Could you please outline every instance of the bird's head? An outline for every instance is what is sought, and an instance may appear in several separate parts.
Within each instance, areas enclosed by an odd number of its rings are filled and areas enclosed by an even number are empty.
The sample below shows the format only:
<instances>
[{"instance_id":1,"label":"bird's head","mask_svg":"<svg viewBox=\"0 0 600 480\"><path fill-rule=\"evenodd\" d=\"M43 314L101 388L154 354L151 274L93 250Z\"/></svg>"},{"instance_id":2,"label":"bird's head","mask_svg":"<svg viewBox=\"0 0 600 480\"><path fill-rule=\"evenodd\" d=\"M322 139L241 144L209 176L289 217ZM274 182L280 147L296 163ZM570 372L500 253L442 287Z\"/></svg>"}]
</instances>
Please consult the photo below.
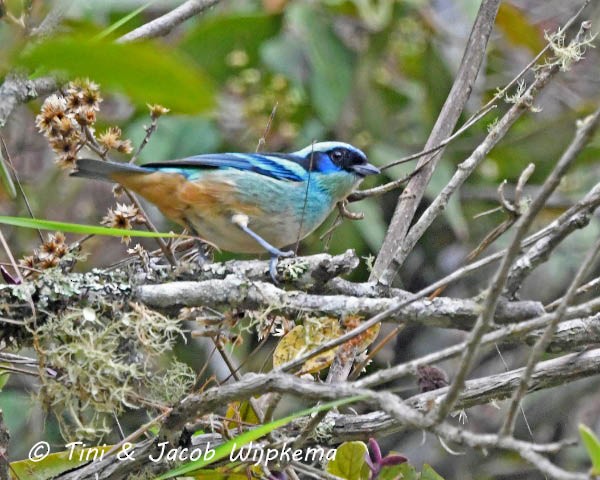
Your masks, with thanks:
<instances>
[{"instance_id":1,"label":"bird's head","mask_svg":"<svg viewBox=\"0 0 600 480\"><path fill-rule=\"evenodd\" d=\"M303 159L303 164L307 170L325 173L344 171L352 173L361 178L368 175L379 174L380 170L376 167L368 162L367 158L364 152L349 144L340 142L318 142L310 145L299 151L293 154Z\"/></svg>"}]
</instances>

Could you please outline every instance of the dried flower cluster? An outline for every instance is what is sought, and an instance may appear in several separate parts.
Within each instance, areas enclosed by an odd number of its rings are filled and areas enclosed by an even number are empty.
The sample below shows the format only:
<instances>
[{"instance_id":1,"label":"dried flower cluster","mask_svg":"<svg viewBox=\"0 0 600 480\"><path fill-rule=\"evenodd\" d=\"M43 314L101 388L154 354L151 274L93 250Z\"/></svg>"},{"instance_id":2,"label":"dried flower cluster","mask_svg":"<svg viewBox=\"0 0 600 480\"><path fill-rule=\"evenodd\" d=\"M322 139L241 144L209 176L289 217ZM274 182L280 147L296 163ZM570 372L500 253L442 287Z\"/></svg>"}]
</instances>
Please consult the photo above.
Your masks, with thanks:
<instances>
[{"instance_id":1,"label":"dried flower cluster","mask_svg":"<svg viewBox=\"0 0 600 480\"><path fill-rule=\"evenodd\" d=\"M70 82L61 94L54 94L46 98L39 113L36 118L36 125L41 133L45 135L51 146L58 156L57 163L61 168L72 168L80 150L87 145L101 155L111 150L127 154L131 153L133 149L130 140L121 139L121 130L117 127L111 127L96 139L94 126L102 99L100 92L99 85L88 79L79 79Z\"/></svg>"},{"instance_id":2,"label":"dried flower cluster","mask_svg":"<svg viewBox=\"0 0 600 480\"><path fill-rule=\"evenodd\" d=\"M48 235L47 240L31 255L23 257L19 262L24 269L23 276L28 277L40 271L55 267L59 265L62 258L69 252L69 248L65 241L64 233L58 232L52 235Z\"/></svg>"},{"instance_id":3,"label":"dried flower cluster","mask_svg":"<svg viewBox=\"0 0 600 480\"><path fill-rule=\"evenodd\" d=\"M111 150L115 150L121 153L130 154L133 149L131 141L127 139L123 140L121 137L122 133L120 127L110 127L103 133L98 135L98 142L104 147L106 151Z\"/></svg>"},{"instance_id":4,"label":"dried flower cluster","mask_svg":"<svg viewBox=\"0 0 600 480\"><path fill-rule=\"evenodd\" d=\"M128 230L132 229L133 224L138 223L144 223L145 219L134 205L119 204L118 202L115 208L109 208L106 216L102 219L101 223L112 228L126 229ZM122 238L122 242L128 245L131 241L131 237L125 236Z\"/></svg>"},{"instance_id":5,"label":"dried flower cluster","mask_svg":"<svg viewBox=\"0 0 600 480\"><path fill-rule=\"evenodd\" d=\"M65 168L72 167L79 151L85 144L87 140L86 128L93 132L92 126L96 120L96 113L102 100L97 84L86 79L70 82L65 90L64 95L54 94L46 98L39 113L36 118L36 125L41 133L46 136L52 148L58 155L57 162L60 167Z\"/></svg>"}]
</instances>

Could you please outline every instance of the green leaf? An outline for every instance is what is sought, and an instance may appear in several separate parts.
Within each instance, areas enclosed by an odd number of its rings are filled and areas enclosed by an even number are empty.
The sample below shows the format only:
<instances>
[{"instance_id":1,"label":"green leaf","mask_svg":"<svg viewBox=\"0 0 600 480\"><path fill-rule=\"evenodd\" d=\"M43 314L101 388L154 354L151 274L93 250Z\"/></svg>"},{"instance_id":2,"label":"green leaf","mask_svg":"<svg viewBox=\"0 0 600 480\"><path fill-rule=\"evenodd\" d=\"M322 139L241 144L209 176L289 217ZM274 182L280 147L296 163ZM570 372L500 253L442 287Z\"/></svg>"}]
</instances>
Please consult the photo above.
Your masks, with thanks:
<instances>
[{"instance_id":1,"label":"green leaf","mask_svg":"<svg viewBox=\"0 0 600 480\"><path fill-rule=\"evenodd\" d=\"M349 442L345 442L338 447L335 458L328 463L326 468L328 472L341 478L348 480L368 480L370 476L370 470L366 462L365 457L368 453L367 445L363 442L359 441L353 441Z\"/></svg>"},{"instance_id":2,"label":"green leaf","mask_svg":"<svg viewBox=\"0 0 600 480\"><path fill-rule=\"evenodd\" d=\"M8 166L9 158L4 140L0 135L0 180L4 190L11 199L16 199L17 195L15 185L13 181L11 172Z\"/></svg>"},{"instance_id":3,"label":"green leaf","mask_svg":"<svg viewBox=\"0 0 600 480\"><path fill-rule=\"evenodd\" d=\"M314 107L321 120L328 126L332 126L337 123L352 86L353 76L353 56L332 30L330 21L319 11L306 4L296 3L289 7L290 21L294 26L303 46L311 68L309 80L310 91Z\"/></svg>"},{"instance_id":4,"label":"green leaf","mask_svg":"<svg viewBox=\"0 0 600 480\"><path fill-rule=\"evenodd\" d=\"M106 87L120 90L127 94L136 105L144 106L148 103L158 103L178 112L189 113L204 112L212 108L214 101L214 87L207 77L193 62L190 58L174 50L150 41L121 44L115 43L108 39L94 40L82 35L53 37L26 50L15 62L32 70L42 68L46 71L62 71L72 77L86 76Z\"/></svg>"},{"instance_id":5,"label":"green leaf","mask_svg":"<svg viewBox=\"0 0 600 480\"><path fill-rule=\"evenodd\" d=\"M235 473L226 472L226 473L215 470L208 470L206 471L198 472L194 474L193 478L197 480L248 480L248 474L244 473Z\"/></svg>"},{"instance_id":6,"label":"green leaf","mask_svg":"<svg viewBox=\"0 0 600 480\"><path fill-rule=\"evenodd\" d=\"M20 480L37 480L55 477L61 473L81 465L94 458L101 459L100 455L109 450L112 446L101 446L83 449L78 448L50 454L42 460L35 462L28 459L19 461L11 462L10 466L14 477Z\"/></svg>"},{"instance_id":7,"label":"green leaf","mask_svg":"<svg viewBox=\"0 0 600 480\"><path fill-rule=\"evenodd\" d=\"M579 432L585 447L592 463L591 475L600 475L600 441L593 431L583 424L579 424Z\"/></svg>"},{"instance_id":8,"label":"green leaf","mask_svg":"<svg viewBox=\"0 0 600 480\"><path fill-rule=\"evenodd\" d=\"M215 454L209 460L201 459L187 463L177 468L171 470L160 476L157 480L162 480L198 470L228 456L233 452L235 448L239 449L247 444L264 436L276 429L286 425L292 421L303 416L323 411L346 404L362 400L365 396L356 396L327 403L307 409L247 431L214 449Z\"/></svg>"},{"instance_id":9,"label":"green leaf","mask_svg":"<svg viewBox=\"0 0 600 480\"><path fill-rule=\"evenodd\" d=\"M8 381L10 377L10 372L2 369L2 365L7 365L8 367L8 364L2 363L4 364L0 364L0 391L2 391L2 390Z\"/></svg>"},{"instance_id":10,"label":"green leaf","mask_svg":"<svg viewBox=\"0 0 600 480\"><path fill-rule=\"evenodd\" d=\"M436 472L433 469L430 465L426 464L424 464L422 469L421 474L420 480L444 480L442 476L441 476Z\"/></svg>"},{"instance_id":11,"label":"green leaf","mask_svg":"<svg viewBox=\"0 0 600 480\"><path fill-rule=\"evenodd\" d=\"M417 472L413 466L407 463L403 463L403 464L391 466L383 467L378 477L378 480L420 480Z\"/></svg>"},{"instance_id":12,"label":"green leaf","mask_svg":"<svg viewBox=\"0 0 600 480\"><path fill-rule=\"evenodd\" d=\"M81 234L89 234L120 237L126 236L131 237L162 238L178 238L182 235L175 233L158 233L147 231L122 229L62 222L21 217L0 216L0 224L4 224L9 225L26 228L48 230L58 231Z\"/></svg>"},{"instance_id":13,"label":"green leaf","mask_svg":"<svg viewBox=\"0 0 600 480\"><path fill-rule=\"evenodd\" d=\"M281 27L281 16L277 15L253 14L236 15L213 17L202 22L185 37L181 44L181 48L192 56L204 69L215 77L221 80L225 79L230 72L230 67L226 63L225 59L229 53L235 50L243 50L248 57L247 65L254 66L257 62L259 49L265 40L277 34Z\"/></svg>"}]
</instances>

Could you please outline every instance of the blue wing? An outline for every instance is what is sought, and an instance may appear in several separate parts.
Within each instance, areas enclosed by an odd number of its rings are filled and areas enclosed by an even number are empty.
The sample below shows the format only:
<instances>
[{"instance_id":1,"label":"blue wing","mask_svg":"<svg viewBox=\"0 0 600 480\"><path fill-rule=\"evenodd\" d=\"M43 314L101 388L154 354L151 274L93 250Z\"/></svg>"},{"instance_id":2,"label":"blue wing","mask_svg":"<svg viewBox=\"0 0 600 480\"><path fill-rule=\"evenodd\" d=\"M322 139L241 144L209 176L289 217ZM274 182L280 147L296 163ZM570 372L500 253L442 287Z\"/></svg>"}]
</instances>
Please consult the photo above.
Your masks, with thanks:
<instances>
[{"instance_id":1,"label":"blue wing","mask_svg":"<svg viewBox=\"0 0 600 480\"><path fill-rule=\"evenodd\" d=\"M197 175L199 171L212 168L230 168L241 170L250 171L276 179L300 182L307 178L302 174L306 172L302 158L289 154L222 153L224 154L207 154L188 157L183 159L164 162L149 163L142 165L144 168L176 171L189 178Z\"/></svg>"}]
</instances>

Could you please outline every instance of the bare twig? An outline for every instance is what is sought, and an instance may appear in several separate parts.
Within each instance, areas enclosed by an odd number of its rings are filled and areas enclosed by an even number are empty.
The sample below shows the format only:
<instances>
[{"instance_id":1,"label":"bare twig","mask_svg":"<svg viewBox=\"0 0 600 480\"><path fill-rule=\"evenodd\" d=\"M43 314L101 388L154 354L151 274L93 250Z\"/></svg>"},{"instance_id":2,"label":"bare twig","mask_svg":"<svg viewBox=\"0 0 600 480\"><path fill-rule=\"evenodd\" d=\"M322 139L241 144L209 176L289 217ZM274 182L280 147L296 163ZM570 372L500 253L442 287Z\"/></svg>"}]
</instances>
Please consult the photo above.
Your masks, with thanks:
<instances>
[{"instance_id":1,"label":"bare twig","mask_svg":"<svg viewBox=\"0 0 600 480\"><path fill-rule=\"evenodd\" d=\"M43 38L49 35L55 31L64 17L67 13L73 2L67 2L59 1L53 3L47 15L38 26L31 29L30 34L33 37Z\"/></svg>"},{"instance_id":2,"label":"bare twig","mask_svg":"<svg viewBox=\"0 0 600 480\"><path fill-rule=\"evenodd\" d=\"M506 134L519 117L531 107L531 100L536 94L541 89L548 83L554 73L558 72L558 67L544 69L519 99L493 127L483 141L468 158L458 165L457 170L448 183L432 202L418 220L408 232L396 250L386 275L380 277L380 281L387 284L391 283L396 271L403 263L418 241L433 222L446 207L451 197L475 170L491 150Z\"/></svg>"},{"instance_id":3,"label":"bare twig","mask_svg":"<svg viewBox=\"0 0 600 480\"><path fill-rule=\"evenodd\" d=\"M132 156L128 163L134 164L145 147L149 141L151 137L156 130L157 129L159 116L155 115L151 115L151 124L147 127L145 127L145 135L140 144L138 148Z\"/></svg>"},{"instance_id":4,"label":"bare twig","mask_svg":"<svg viewBox=\"0 0 600 480\"><path fill-rule=\"evenodd\" d=\"M520 407L521 401L527 391L529 383L535 367L541 356L546 350L549 345L559 323L563 318L576 293L577 289L594 266L600 252L600 241L598 241L590 250L570 285L557 310L555 316L552 321L548 324L543 333L536 342L531 352L517 388L514 393L504 422L500 430L500 435L512 435L514 431L516 419L516 413Z\"/></svg>"},{"instance_id":5,"label":"bare twig","mask_svg":"<svg viewBox=\"0 0 600 480\"><path fill-rule=\"evenodd\" d=\"M600 287L600 277L597 277L578 288L575 293L575 297L582 295L584 295L593 291L594 291ZM553 311L561 304L563 297L562 297L553 301L544 307L546 311Z\"/></svg>"},{"instance_id":6,"label":"bare twig","mask_svg":"<svg viewBox=\"0 0 600 480\"><path fill-rule=\"evenodd\" d=\"M0 134L0 145L1 153L4 158L9 166L13 177L23 200L25 204L27 210L31 218L34 219L35 217L28 198L24 190L17 171L14 166L10 155L7 148L4 139ZM41 230L37 229L38 235L42 243L44 242L44 238L41 232Z\"/></svg>"},{"instance_id":7,"label":"bare twig","mask_svg":"<svg viewBox=\"0 0 600 480\"><path fill-rule=\"evenodd\" d=\"M547 199L556 188L568 169L591 138L597 127L600 117L600 108L595 114L587 118L579 124L574 139L565 151L543 185L538 195L533 200L527 212L523 215L505 255L492 281L488 290L482 312L469 336L466 348L461 358L461 363L454 380L445 399L440 405L438 410L435 414L436 421L441 421L451 411L478 351L481 338L490 326L511 267L521 248L521 242L539 212L543 207Z\"/></svg>"},{"instance_id":8,"label":"bare twig","mask_svg":"<svg viewBox=\"0 0 600 480\"><path fill-rule=\"evenodd\" d=\"M514 202L510 202L505 198L504 189L506 181L502 182L498 188L498 193L501 205L501 209L508 215L507 219L488 233L476 248L467 255L467 260L471 261L477 257L490 245L504 233L519 219L522 214L523 207L521 204L521 197L525 184L532 174L535 168L535 164L529 164L520 176L515 191Z\"/></svg>"},{"instance_id":9,"label":"bare twig","mask_svg":"<svg viewBox=\"0 0 600 480\"><path fill-rule=\"evenodd\" d=\"M278 103L276 102L272 109L271 113L268 120L264 131L257 144L255 152L259 153L266 143L266 140L270 132L273 121L275 117L278 106Z\"/></svg>"},{"instance_id":10,"label":"bare twig","mask_svg":"<svg viewBox=\"0 0 600 480\"><path fill-rule=\"evenodd\" d=\"M567 235L572 232L573 227L565 224L564 223L558 234L550 238L540 240L532 247L512 266L507 278L506 287L506 293L509 298L516 298L516 295L527 275L548 258L550 254ZM575 140L579 140L585 143L575 146L581 150L597 127L600 115L600 107L595 113L584 119L579 123Z\"/></svg>"},{"instance_id":11,"label":"bare twig","mask_svg":"<svg viewBox=\"0 0 600 480\"><path fill-rule=\"evenodd\" d=\"M369 388L401 378L407 375L415 374L419 366L434 364L460 355L467 346L467 342L461 342L452 346L379 371L356 381L355 386ZM600 310L600 301L595 300L589 303L569 309L567 313L567 318L573 318L572 322L578 324L569 326L570 330L565 329L564 338L556 338L557 344L567 348L582 341L587 331L587 340L592 344L598 342L598 337L590 334L590 330L597 330L600 325L594 314ZM526 335L544 327L557 317L555 313L545 314L538 317L502 327L484 335L481 340L481 346L514 340L529 339ZM541 334L533 335L536 340ZM597 326L591 325L591 321L595 322ZM594 315L591 319L588 315Z\"/></svg>"},{"instance_id":12,"label":"bare twig","mask_svg":"<svg viewBox=\"0 0 600 480\"><path fill-rule=\"evenodd\" d=\"M117 42L121 43L143 39L159 37L167 34L173 29L188 19L203 12L216 4L221 0L188 0L171 11L131 31L119 38Z\"/></svg>"},{"instance_id":13,"label":"bare twig","mask_svg":"<svg viewBox=\"0 0 600 480\"><path fill-rule=\"evenodd\" d=\"M483 0L481 5L465 50L455 81L427 142L424 149L427 150L437 145L451 134L469 97L480 67L484 57L488 39L493 27L496 14L500 4L500 0ZM441 149L429 156L423 157L417 166L426 165L419 173L412 178L400 197L385 239L372 271L371 279L385 280L390 264L406 234L418 205L423 195L443 150Z\"/></svg>"}]
</instances>

